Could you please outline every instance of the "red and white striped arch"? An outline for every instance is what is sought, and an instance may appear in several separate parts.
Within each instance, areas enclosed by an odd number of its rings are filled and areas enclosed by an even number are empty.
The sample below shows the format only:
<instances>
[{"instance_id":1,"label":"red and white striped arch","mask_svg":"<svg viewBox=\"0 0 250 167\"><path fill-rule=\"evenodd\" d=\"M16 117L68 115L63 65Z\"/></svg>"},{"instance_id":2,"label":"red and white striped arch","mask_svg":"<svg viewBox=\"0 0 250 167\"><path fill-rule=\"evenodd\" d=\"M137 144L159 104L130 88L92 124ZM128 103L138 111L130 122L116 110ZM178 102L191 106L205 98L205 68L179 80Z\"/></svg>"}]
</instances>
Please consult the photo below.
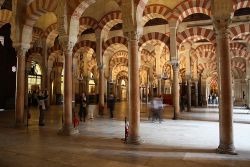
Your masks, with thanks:
<instances>
[{"instance_id":1,"label":"red and white striped arch","mask_svg":"<svg viewBox=\"0 0 250 167\"><path fill-rule=\"evenodd\" d=\"M26 25L33 27L33 26L38 19L39 17L48 12L54 12L57 6L57 1L55 0L34 0L34 1L30 3L26 10L27 17L26 21Z\"/></svg>"},{"instance_id":2,"label":"red and white striped arch","mask_svg":"<svg viewBox=\"0 0 250 167\"><path fill-rule=\"evenodd\" d=\"M128 66L128 58L122 57L112 57L109 63L109 68L111 72L113 68L117 65L121 65Z\"/></svg>"},{"instance_id":3,"label":"red and white striped arch","mask_svg":"<svg viewBox=\"0 0 250 167\"><path fill-rule=\"evenodd\" d=\"M214 45L209 44L207 45L201 45L196 48L195 51L199 53L208 52L210 52L215 53L215 49Z\"/></svg>"},{"instance_id":4,"label":"red and white striped arch","mask_svg":"<svg viewBox=\"0 0 250 167\"><path fill-rule=\"evenodd\" d=\"M230 28L229 33L230 33L230 37L232 40L236 37L242 34L247 34L245 33L249 34L250 32L250 24L240 24L242 25L235 26Z\"/></svg>"},{"instance_id":5,"label":"red and white striped arch","mask_svg":"<svg viewBox=\"0 0 250 167\"><path fill-rule=\"evenodd\" d=\"M89 61L88 62L88 69L87 67L88 71L92 71L93 68L97 67L97 63L95 58L93 58Z\"/></svg>"},{"instance_id":6,"label":"red and white striped arch","mask_svg":"<svg viewBox=\"0 0 250 167\"><path fill-rule=\"evenodd\" d=\"M211 17L211 1L209 0L185 0L185 1L181 3L176 7L174 8L172 17L176 19L177 19L177 24L181 23L184 19L190 15L197 13L202 13Z\"/></svg>"},{"instance_id":7,"label":"red and white striped arch","mask_svg":"<svg viewBox=\"0 0 250 167\"><path fill-rule=\"evenodd\" d=\"M33 54L38 54L42 55L42 48L40 47L34 47L30 49L29 49L27 53L26 54L27 58L28 57Z\"/></svg>"},{"instance_id":8,"label":"red and white striped arch","mask_svg":"<svg viewBox=\"0 0 250 167\"><path fill-rule=\"evenodd\" d=\"M119 23L122 23L122 15L121 11L113 11L109 13L108 12L105 16L104 15L101 19L98 25L98 26L101 30L102 34L101 32L102 37L107 37L108 33L112 27Z\"/></svg>"},{"instance_id":9,"label":"red and white striped arch","mask_svg":"<svg viewBox=\"0 0 250 167\"><path fill-rule=\"evenodd\" d=\"M215 49L214 45L209 44L207 45L201 45L195 49L195 50L197 57L200 57L198 58L208 60L215 61L216 59Z\"/></svg>"},{"instance_id":10,"label":"red and white striped arch","mask_svg":"<svg viewBox=\"0 0 250 167\"><path fill-rule=\"evenodd\" d=\"M57 53L62 53L62 47L59 45L54 45L53 47L49 48L47 52L48 52L48 57L49 59L50 55L56 52Z\"/></svg>"},{"instance_id":11,"label":"red and white striped arch","mask_svg":"<svg viewBox=\"0 0 250 167\"><path fill-rule=\"evenodd\" d=\"M117 75L121 72L125 72L128 73L128 66L122 65L118 65L120 66L114 66L114 67L111 72L112 74L112 80L116 80L117 79Z\"/></svg>"},{"instance_id":12,"label":"red and white striped arch","mask_svg":"<svg viewBox=\"0 0 250 167\"><path fill-rule=\"evenodd\" d=\"M246 45L245 45L241 43L230 43L230 50L246 50L247 49Z\"/></svg>"},{"instance_id":13,"label":"red and white striped arch","mask_svg":"<svg viewBox=\"0 0 250 167\"><path fill-rule=\"evenodd\" d=\"M111 38L105 42L104 42L102 46L103 52L104 53L106 52L108 48L112 45L117 44L124 45L127 49L127 39L123 37L119 36L118 36Z\"/></svg>"},{"instance_id":14,"label":"red and white striped arch","mask_svg":"<svg viewBox=\"0 0 250 167\"><path fill-rule=\"evenodd\" d=\"M141 25L141 21L143 17L143 12L147 4L148 0L134 0L136 7L137 5L136 12L136 17L137 25Z\"/></svg>"},{"instance_id":15,"label":"red and white striped arch","mask_svg":"<svg viewBox=\"0 0 250 167\"><path fill-rule=\"evenodd\" d=\"M75 46L73 48L73 55L75 55L75 54L79 49L84 48L90 48L94 50L95 52L96 48L96 43L92 41L86 40L82 40L84 41L81 41L75 44Z\"/></svg>"},{"instance_id":16,"label":"red and white striped arch","mask_svg":"<svg viewBox=\"0 0 250 167\"><path fill-rule=\"evenodd\" d=\"M235 37L235 38L243 40L248 43L250 43L250 32L247 32L243 33Z\"/></svg>"},{"instance_id":17,"label":"red and white striped arch","mask_svg":"<svg viewBox=\"0 0 250 167\"><path fill-rule=\"evenodd\" d=\"M182 32L177 34L177 40L176 38L177 44L177 48L178 50L181 44L186 42L188 40L194 37L202 37L206 39L212 43L213 45L215 42L215 35L214 31L211 31L213 30L197 27L192 27L194 28L190 28Z\"/></svg>"},{"instance_id":18,"label":"red and white striped arch","mask_svg":"<svg viewBox=\"0 0 250 167\"><path fill-rule=\"evenodd\" d=\"M191 62L195 62L198 61L198 55L195 53L190 56Z\"/></svg>"},{"instance_id":19,"label":"red and white striped arch","mask_svg":"<svg viewBox=\"0 0 250 167\"><path fill-rule=\"evenodd\" d=\"M75 44L76 41L77 43L77 39L79 34L79 28L80 24L79 21L83 13L88 7L96 2L96 0L87 0L83 1L77 0L70 0L72 1L68 1L69 9L70 7L72 11L73 12L69 11L71 15L69 29L69 41Z\"/></svg>"},{"instance_id":20,"label":"red and white striped arch","mask_svg":"<svg viewBox=\"0 0 250 167\"><path fill-rule=\"evenodd\" d=\"M142 25L144 26L149 20L156 18L161 18L166 20L167 21L170 17L172 14L172 10L169 8L163 5L159 4L153 4L146 6L146 8L144 9L143 16L143 21Z\"/></svg>"},{"instance_id":21,"label":"red and white striped arch","mask_svg":"<svg viewBox=\"0 0 250 167\"><path fill-rule=\"evenodd\" d=\"M206 39L206 38L202 36L197 36L195 35L190 37L185 41L185 43L189 43L187 44L192 45L192 43L194 43L200 40L202 40ZM184 42L183 42L183 43L184 43Z\"/></svg>"},{"instance_id":22,"label":"red and white striped arch","mask_svg":"<svg viewBox=\"0 0 250 167\"><path fill-rule=\"evenodd\" d=\"M44 35L42 35L46 38L46 42L48 46L53 46L54 44L54 42L56 38L58 35L58 30L57 23L53 23L55 24L52 24L48 27L47 28L44 32Z\"/></svg>"},{"instance_id":23,"label":"red and white striped arch","mask_svg":"<svg viewBox=\"0 0 250 167\"><path fill-rule=\"evenodd\" d=\"M38 47L34 47L30 49L29 49L27 53L26 52L27 59L26 61L29 66L32 60L33 61L34 61L38 63L39 64L43 63L42 62L42 48Z\"/></svg>"},{"instance_id":24,"label":"red and white striped arch","mask_svg":"<svg viewBox=\"0 0 250 167\"><path fill-rule=\"evenodd\" d=\"M168 36L165 34L157 32L153 32L151 33L145 34L140 38L139 43L140 50L144 49L143 48L148 42L153 41L161 41L163 43L169 48L169 44L170 40L169 36Z\"/></svg>"},{"instance_id":25,"label":"red and white striped arch","mask_svg":"<svg viewBox=\"0 0 250 167\"><path fill-rule=\"evenodd\" d=\"M123 80L126 82L128 82L128 72L126 71L121 71L117 74L116 78L116 81Z\"/></svg>"},{"instance_id":26,"label":"red and white striped arch","mask_svg":"<svg viewBox=\"0 0 250 167\"><path fill-rule=\"evenodd\" d=\"M216 63L202 63L198 65L198 71L203 71L207 69L212 70L216 70L217 68L217 67Z\"/></svg>"},{"instance_id":27,"label":"red and white striped arch","mask_svg":"<svg viewBox=\"0 0 250 167\"><path fill-rule=\"evenodd\" d=\"M154 66L156 62L156 59L153 52L149 52L148 50L144 49L141 51L141 59L142 65L150 65Z\"/></svg>"},{"instance_id":28,"label":"red and white striped arch","mask_svg":"<svg viewBox=\"0 0 250 167\"><path fill-rule=\"evenodd\" d=\"M93 28L94 30L98 29L98 21L95 19L91 17L81 17L80 19L80 23L79 34L80 34L86 30L86 29Z\"/></svg>"},{"instance_id":29,"label":"red and white striped arch","mask_svg":"<svg viewBox=\"0 0 250 167\"><path fill-rule=\"evenodd\" d=\"M41 28L35 27L34 26L32 33L32 39L31 43L33 43L33 44L41 38L43 37L44 32Z\"/></svg>"},{"instance_id":30,"label":"red and white striped arch","mask_svg":"<svg viewBox=\"0 0 250 167\"><path fill-rule=\"evenodd\" d=\"M248 0L234 0L234 4L233 7L234 11L238 10L242 8L245 8L250 7L250 1Z\"/></svg>"},{"instance_id":31,"label":"red and white striped arch","mask_svg":"<svg viewBox=\"0 0 250 167\"><path fill-rule=\"evenodd\" d=\"M204 52L204 53L199 55L200 60L203 61L201 60L208 61L216 61L216 56L215 52Z\"/></svg>"},{"instance_id":32,"label":"red and white striped arch","mask_svg":"<svg viewBox=\"0 0 250 167\"><path fill-rule=\"evenodd\" d=\"M128 51L121 50L119 51L115 53L114 53L112 57L121 57L128 58Z\"/></svg>"},{"instance_id":33,"label":"red and white striped arch","mask_svg":"<svg viewBox=\"0 0 250 167\"><path fill-rule=\"evenodd\" d=\"M246 71L246 64L242 62L238 61L235 61L233 58L232 61L232 68L236 67L237 68L241 69L241 71L245 73Z\"/></svg>"},{"instance_id":34,"label":"red and white striped arch","mask_svg":"<svg viewBox=\"0 0 250 167\"><path fill-rule=\"evenodd\" d=\"M21 40L22 44L29 45L32 40L32 30L35 23L39 18L39 17L48 12L54 12L57 6L57 1L53 0L35 0L31 2L26 9L26 13L27 17L25 20L25 23L22 30L22 38Z\"/></svg>"},{"instance_id":35,"label":"red and white striped arch","mask_svg":"<svg viewBox=\"0 0 250 167\"><path fill-rule=\"evenodd\" d=\"M44 37L47 38L50 34L51 32L56 31L58 31L58 28L57 23L53 23L55 24L52 24L46 28L46 30L44 32ZM58 33L59 32L57 32L57 33Z\"/></svg>"},{"instance_id":36,"label":"red and white striped arch","mask_svg":"<svg viewBox=\"0 0 250 167\"><path fill-rule=\"evenodd\" d=\"M246 61L250 61L250 53L245 50L231 50L232 54L232 58L240 57L245 59Z\"/></svg>"}]
</instances>

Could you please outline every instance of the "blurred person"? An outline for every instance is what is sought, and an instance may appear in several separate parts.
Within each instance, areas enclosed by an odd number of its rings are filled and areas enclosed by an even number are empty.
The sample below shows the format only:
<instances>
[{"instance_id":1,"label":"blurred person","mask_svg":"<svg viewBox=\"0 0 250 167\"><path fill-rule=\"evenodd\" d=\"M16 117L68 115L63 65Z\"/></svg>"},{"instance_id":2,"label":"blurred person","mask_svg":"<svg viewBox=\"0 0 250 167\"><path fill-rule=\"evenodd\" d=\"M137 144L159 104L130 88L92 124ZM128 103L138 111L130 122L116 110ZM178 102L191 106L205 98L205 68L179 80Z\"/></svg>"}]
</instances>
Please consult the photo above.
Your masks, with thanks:
<instances>
[{"instance_id":1,"label":"blurred person","mask_svg":"<svg viewBox=\"0 0 250 167\"><path fill-rule=\"evenodd\" d=\"M162 118L163 104L162 98L156 97L157 98L153 98L151 102L151 110L152 122L153 122L158 119L160 123L162 122Z\"/></svg>"},{"instance_id":2,"label":"blurred person","mask_svg":"<svg viewBox=\"0 0 250 167\"><path fill-rule=\"evenodd\" d=\"M85 122L87 114L87 99L85 93L82 93L81 97L80 106L79 115L80 121L84 121Z\"/></svg>"},{"instance_id":3,"label":"blurred person","mask_svg":"<svg viewBox=\"0 0 250 167\"><path fill-rule=\"evenodd\" d=\"M44 117L45 113L44 112L46 109L44 99L45 99L44 92L43 93L40 89L38 96L37 97L38 101L38 105L40 113L39 118L39 126L43 126L45 125L44 121L45 123Z\"/></svg>"},{"instance_id":4,"label":"blurred person","mask_svg":"<svg viewBox=\"0 0 250 167\"><path fill-rule=\"evenodd\" d=\"M113 94L110 94L110 96L108 100L108 105L110 112L110 118L113 118L113 115L115 103L115 98Z\"/></svg>"}]
</instances>

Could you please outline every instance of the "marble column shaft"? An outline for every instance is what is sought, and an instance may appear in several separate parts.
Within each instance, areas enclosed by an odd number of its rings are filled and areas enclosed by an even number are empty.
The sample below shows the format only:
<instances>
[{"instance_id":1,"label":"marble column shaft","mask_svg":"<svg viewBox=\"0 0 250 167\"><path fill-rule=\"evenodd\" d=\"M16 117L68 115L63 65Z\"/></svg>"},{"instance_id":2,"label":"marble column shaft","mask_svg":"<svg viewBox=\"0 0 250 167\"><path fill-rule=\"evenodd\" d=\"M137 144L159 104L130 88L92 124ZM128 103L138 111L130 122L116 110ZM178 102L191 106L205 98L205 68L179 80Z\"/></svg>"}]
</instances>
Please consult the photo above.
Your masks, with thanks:
<instances>
[{"instance_id":1,"label":"marble column shaft","mask_svg":"<svg viewBox=\"0 0 250 167\"><path fill-rule=\"evenodd\" d=\"M138 34L135 32L129 32L128 35L128 44L129 54L128 58L129 64L128 69L129 67L129 143L134 143L136 144L140 142L140 99L139 78L139 72L138 51Z\"/></svg>"},{"instance_id":2,"label":"marble column shaft","mask_svg":"<svg viewBox=\"0 0 250 167\"><path fill-rule=\"evenodd\" d=\"M16 102L15 111L15 125L16 127L20 127L24 125L24 112L25 94L25 64L26 58L25 56L26 50L21 48L17 52L17 60L16 83L16 99L15 97Z\"/></svg>"},{"instance_id":3,"label":"marble column shaft","mask_svg":"<svg viewBox=\"0 0 250 167\"><path fill-rule=\"evenodd\" d=\"M160 77L158 79L158 95L159 97L162 93L162 85L161 81L162 81Z\"/></svg>"},{"instance_id":4,"label":"marble column shaft","mask_svg":"<svg viewBox=\"0 0 250 167\"><path fill-rule=\"evenodd\" d=\"M70 47L69 48L67 51L65 48L64 53L65 58L64 69L64 94L63 113L63 126L61 130L60 129L59 134L64 135L73 135L79 133L79 131L78 129L73 127L72 114L72 81L73 77L72 72L72 53Z\"/></svg>"},{"instance_id":5,"label":"marble column shaft","mask_svg":"<svg viewBox=\"0 0 250 167\"><path fill-rule=\"evenodd\" d=\"M66 53L65 58L64 81L64 126L66 127L70 127L72 124L72 56L70 55L66 55L69 53Z\"/></svg>"},{"instance_id":6,"label":"marble column shaft","mask_svg":"<svg viewBox=\"0 0 250 167\"><path fill-rule=\"evenodd\" d=\"M99 73L99 80L98 84L99 96L99 114L101 115L103 114L103 110L105 105L104 96L105 91L104 89L105 85L104 76L104 66L103 62L102 47L102 39L101 34L98 30L98 32L96 32L96 55L98 67Z\"/></svg>"},{"instance_id":7,"label":"marble column shaft","mask_svg":"<svg viewBox=\"0 0 250 167\"><path fill-rule=\"evenodd\" d=\"M180 114L180 110L179 97L180 96L179 93L179 84L178 79L179 75L178 77L179 71L179 66L177 63L172 65L173 69L173 97L174 113L174 119L177 119Z\"/></svg>"},{"instance_id":8,"label":"marble column shaft","mask_svg":"<svg viewBox=\"0 0 250 167\"><path fill-rule=\"evenodd\" d=\"M179 70L178 57L176 40L177 24L176 20L172 20L169 22L170 30L170 58L172 62L173 72L173 96L174 114L174 120L175 118L176 120L180 113L180 109L179 100L180 100L179 93L179 78L178 80L179 74Z\"/></svg>"},{"instance_id":9,"label":"marble column shaft","mask_svg":"<svg viewBox=\"0 0 250 167\"><path fill-rule=\"evenodd\" d=\"M51 89L52 91L51 86L51 74L52 68L49 68L47 74L47 84L48 98L48 106L50 106L51 100Z\"/></svg>"},{"instance_id":10,"label":"marble column shaft","mask_svg":"<svg viewBox=\"0 0 250 167\"><path fill-rule=\"evenodd\" d=\"M233 135L233 111L232 86L231 63L231 59L229 49L229 36L228 32L229 20L228 18L222 19L224 18L219 18L221 19L215 20L216 38L217 47L216 52L217 52L217 56L219 56L219 74L221 78L220 81L220 94L219 121L220 138L220 142L219 146L217 150L220 153L228 153L230 154L235 152L234 142Z\"/></svg>"},{"instance_id":11,"label":"marble column shaft","mask_svg":"<svg viewBox=\"0 0 250 167\"><path fill-rule=\"evenodd\" d=\"M190 112L191 110L191 78L188 78L187 81L187 111Z\"/></svg>"},{"instance_id":12,"label":"marble column shaft","mask_svg":"<svg viewBox=\"0 0 250 167\"><path fill-rule=\"evenodd\" d=\"M198 107L198 99L199 101L198 96L198 81L193 82L195 83L195 106Z\"/></svg>"},{"instance_id":13,"label":"marble column shaft","mask_svg":"<svg viewBox=\"0 0 250 167\"><path fill-rule=\"evenodd\" d=\"M104 91L105 93L104 87L104 83L105 85L104 80L104 70L103 66L101 67L99 67L99 82L98 86L99 92L99 107L102 107L103 108L105 104L104 97Z\"/></svg>"}]
</instances>

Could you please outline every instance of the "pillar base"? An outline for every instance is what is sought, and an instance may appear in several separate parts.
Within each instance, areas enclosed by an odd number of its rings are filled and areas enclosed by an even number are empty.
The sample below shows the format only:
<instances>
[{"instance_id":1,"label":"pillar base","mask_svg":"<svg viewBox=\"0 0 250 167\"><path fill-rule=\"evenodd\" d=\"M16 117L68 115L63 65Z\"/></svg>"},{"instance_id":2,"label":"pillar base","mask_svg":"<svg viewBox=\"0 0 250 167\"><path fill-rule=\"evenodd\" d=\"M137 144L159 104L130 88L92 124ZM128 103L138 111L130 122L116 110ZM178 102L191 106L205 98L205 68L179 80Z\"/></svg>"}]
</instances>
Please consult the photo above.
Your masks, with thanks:
<instances>
[{"instance_id":1,"label":"pillar base","mask_svg":"<svg viewBox=\"0 0 250 167\"><path fill-rule=\"evenodd\" d=\"M58 135L67 136L71 136L79 134L79 129L78 128L70 127L63 126L63 128L58 131Z\"/></svg>"},{"instance_id":2,"label":"pillar base","mask_svg":"<svg viewBox=\"0 0 250 167\"><path fill-rule=\"evenodd\" d=\"M174 112L174 115L173 120L177 120L181 119L180 114L175 114Z\"/></svg>"},{"instance_id":3,"label":"pillar base","mask_svg":"<svg viewBox=\"0 0 250 167\"><path fill-rule=\"evenodd\" d=\"M218 148L216 149L216 153L221 154L222 154L237 155L237 151L236 153L235 148L233 144L229 145L225 144L220 144Z\"/></svg>"},{"instance_id":4,"label":"pillar base","mask_svg":"<svg viewBox=\"0 0 250 167\"><path fill-rule=\"evenodd\" d=\"M127 142L127 144L139 145L140 144L143 142L140 137L137 136L137 137L132 136L134 137L129 136Z\"/></svg>"},{"instance_id":5,"label":"pillar base","mask_svg":"<svg viewBox=\"0 0 250 167\"><path fill-rule=\"evenodd\" d=\"M22 122L15 122L14 127L17 128L25 128L27 125Z\"/></svg>"}]
</instances>

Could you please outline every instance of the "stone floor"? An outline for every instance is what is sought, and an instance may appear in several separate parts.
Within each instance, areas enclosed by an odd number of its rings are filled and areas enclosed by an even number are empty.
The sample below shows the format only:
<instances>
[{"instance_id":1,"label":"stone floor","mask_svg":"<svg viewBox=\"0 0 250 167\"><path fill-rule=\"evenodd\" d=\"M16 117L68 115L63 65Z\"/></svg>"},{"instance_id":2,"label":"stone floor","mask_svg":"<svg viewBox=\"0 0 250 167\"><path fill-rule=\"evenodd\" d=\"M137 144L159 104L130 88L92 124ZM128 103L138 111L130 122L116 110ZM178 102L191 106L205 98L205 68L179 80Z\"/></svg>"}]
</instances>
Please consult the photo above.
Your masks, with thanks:
<instances>
[{"instance_id":1,"label":"stone floor","mask_svg":"<svg viewBox=\"0 0 250 167\"><path fill-rule=\"evenodd\" d=\"M53 106L50 109L46 114L46 126L42 127L38 127L38 112L36 108L31 108L32 117L27 128L19 129L13 128L13 113L0 112L0 167L75 167L73 166L82 167L131 167L157 167L161 166L172 167L235 167L250 167L250 135L249 131L250 127L249 123L234 123L234 132L235 146L239 155L226 155L216 154L215 150L219 142L219 135L218 122L214 122L191 120L172 120L172 112L171 108L165 107L164 120L162 123L154 122L147 120L148 115L146 106L142 106L140 132L142 141L142 145L132 145L124 144L121 139L124 137L124 124L123 119L127 114L127 106L124 104L116 105L115 119L109 119L107 110L103 119L97 116L96 106L90 106L89 110L95 110L95 118L92 120L88 119L85 123L81 122L79 127L80 133L79 135L68 137L56 135L61 126L61 116L62 108ZM201 109L188 114L191 116L192 114L209 114L208 109ZM249 115L240 113L240 118ZM213 112L210 114L217 114L219 113Z\"/></svg>"}]
</instances>

